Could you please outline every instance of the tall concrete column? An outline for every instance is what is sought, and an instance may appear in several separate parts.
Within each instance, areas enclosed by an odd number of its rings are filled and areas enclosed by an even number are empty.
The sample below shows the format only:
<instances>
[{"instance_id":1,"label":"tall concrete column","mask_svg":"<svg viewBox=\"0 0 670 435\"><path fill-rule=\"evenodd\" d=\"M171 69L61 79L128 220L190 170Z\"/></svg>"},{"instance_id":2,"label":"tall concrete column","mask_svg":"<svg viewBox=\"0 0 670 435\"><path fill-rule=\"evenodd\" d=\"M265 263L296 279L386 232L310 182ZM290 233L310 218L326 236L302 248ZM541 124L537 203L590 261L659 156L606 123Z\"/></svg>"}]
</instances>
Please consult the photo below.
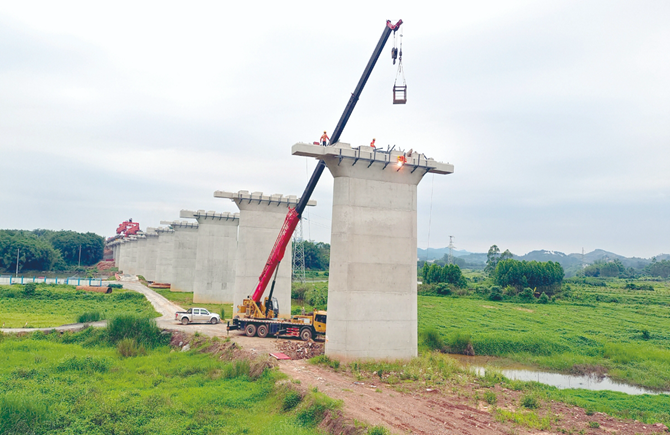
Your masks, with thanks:
<instances>
[{"instance_id":1,"label":"tall concrete column","mask_svg":"<svg viewBox=\"0 0 670 435\"><path fill-rule=\"evenodd\" d=\"M293 155L310 156L324 160L334 179L329 281L326 355L344 359L371 358L405 359L417 356L417 185L426 173L453 174L453 165L436 162L416 153L406 157L407 163L398 166L399 152L384 153L366 146L353 149L346 143L328 147L303 144L293 145Z\"/></svg>"},{"instance_id":2,"label":"tall concrete column","mask_svg":"<svg viewBox=\"0 0 670 435\"><path fill-rule=\"evenodd\" d=\"M174 231L173 277L171 283L171 290L178 292L192 292L195 272L195 267L198 237L198 224L184 221L163 222L162 220L161 224L168 224Z\"/></svg>"},{"instance_id":3,"label":"tall concrete column","mask_svg":"<svg viewBox=\"0 0 670 435\"><path fill-rule=\"evenodd\" d=\"M118 242L118 247L116 265L120 273L125 273L125 265L126 245L127 245L124 239L120 239L116 242Z\"/></svg>"},{"instance_id":4,"label":"tall concrete column","mask_svg":"<svg viewBox=\"0 0 670 435\"><path fill-rule=\"evenodd\" d=\"M158 244L158 234L155 228L149 227L145 233L146 241L144 253L143 268L143 276L150 281L155 281L157 260Z\"/></svg>"},{"instance_id":5,"label":"tall concrete column","mask_svg":"<svg viewBox=\"0 0 670 435\"><path fill-rule=\"evenodd\" d=\"M295 196L284 196L280 194L264 195L260 192L240 191L236 193L216 191L214 197L231 199L240 208L238 242L235 269L235 289L233 297L234 311L242 304L243 300L253 294L259 282L259 278L261 274L284 222L289 206L295 207L299 199ZM289 249L280 265L273 295L279 302L280 317L289 317L291 309L291 279L292 257ZM316 201L309 201L308 205L312 206L316 205ZM263 296L269 296L269 287Z\"/></svg>"},{"instance_id":6,"label":"tall concrete column","mask_svg":"<svg viewBox=\"0 0 670 435\"><path fill-rule=\"evenodd\" d=\"M193 288L193 300L197 303L233 303L233 299L235 280L235 260L237 248L237 236L239 221L239 214L227 213L217 213L213 211L206 212L202 210L195 211L181 210L180 218L196 219L198 223L198 235Z\"/></svg>"},{"instance_id":7,"label":"tall concrete column","mask_svg":"<svg viewBox=\"0 0 670 435\"><path fill-rule=\"evenodd\" d=\"M174 231L170 228L158 227L156 231L158 235L158 242L156 262L156 277L154 281L164 283L171 283L173 279L174 236Z\"/></svg>"},{"instance_id":8,"label":"tall concrete column","mask_svg":"<svg viewBox=\"0 0 670 435\"><path fill-rule=\"evenodd\" d=\"M127 243L128 250L127 263L127 273L131 275L137 275L138 254L138 250L137 249L138 245L136 236L131 236L126 239Z\"/></svg>"},{"instance_id":9,"label":"tall concrete column","mask_svg":"<svg viewBox=\"0 0 670 435\"><path fill-rule=\"evenodd\" d=\"M137 264L135 274L143 276L145 275L145 267L144 269L146 258L146 246L147 239L143 233L136 236L137 240L136 242L137 248Z\"/></svg>"}]
</instances>

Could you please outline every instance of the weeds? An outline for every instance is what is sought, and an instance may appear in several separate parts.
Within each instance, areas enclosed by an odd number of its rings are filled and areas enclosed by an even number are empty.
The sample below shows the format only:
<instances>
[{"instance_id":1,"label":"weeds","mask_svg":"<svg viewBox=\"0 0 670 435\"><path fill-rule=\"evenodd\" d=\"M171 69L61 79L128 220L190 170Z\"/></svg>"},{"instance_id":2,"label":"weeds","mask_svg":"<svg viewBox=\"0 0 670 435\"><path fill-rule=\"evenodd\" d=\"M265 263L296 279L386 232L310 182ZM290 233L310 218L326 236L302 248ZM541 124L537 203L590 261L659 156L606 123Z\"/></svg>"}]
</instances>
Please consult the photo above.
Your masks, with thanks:
<instances>
[{"instance_id":1,"label":"weeds","mask_svg":"<svg viewBox=\"0 0 670 435\"><path fill-rule=\"evenodd\" d=\"M497 402L497 397L494 391L490 390L487 390L484 394L484 399L487 403L491 405L495 405Z\"/></svg>"},{"instance_id":2,"label":"weeds","mask_svg":"<svg viewBox=\"0 0 670 435\"><path fill-rule=\"evenodd\" d=\"M502 422L509 421L524 426L535 429L544 430L549 430L551 427L551 421L549 415L541 418L534 412L530 412L510 411L498 408L495 410L496 420Z\"/></svg>"},{"instance_id":3,"label":"weeds","mask_svg":"<svg viewBox=\"0 0 670 435\"><path fill-rule=\"evenodd\" d=\"M320 365L325 365L330 367L336 370L339 369L340 365L340 361L333 359L332 359L325 355L319 355L308 360L311 364Z\"/></svg>"},{"instance_id":4,"label":"weeds","mask_svg":"<svg viewBox=\"0 0 670 435\"><path fill-rule=\"evenodd\" d=\"M106 331L110 343L115 344L124 339L134 339L139 344L149 348L154 348L163 345L169 344L170 336L162 333L153 319L138 317L131 315L122 315L110 319Z\"/></svg>"},{"instance_id":5,"label":"weeds","mask_svg":"<svg viewBox=\"0 0 670 435\"><path fill-rule=\"evenodd\" d=\"M122 357L135 357L141 355L146 355L146 350L144 346L137 343L135 339L131 338L125 338L118 341L117 346L117 350Z\"/></svg>"},{"instance_id":6,"label":"weeds","mask_svg":"<svg viewBox=\"0 0 670 435\"><path fill-rule=\"evenodd\" d=\"M79 316L77 322L80 323L86 323L95 322L100 320L103 318L100 312L98 311L90 311L92 312L87 312L80 315Z\"/></svg>"}]
</instances>

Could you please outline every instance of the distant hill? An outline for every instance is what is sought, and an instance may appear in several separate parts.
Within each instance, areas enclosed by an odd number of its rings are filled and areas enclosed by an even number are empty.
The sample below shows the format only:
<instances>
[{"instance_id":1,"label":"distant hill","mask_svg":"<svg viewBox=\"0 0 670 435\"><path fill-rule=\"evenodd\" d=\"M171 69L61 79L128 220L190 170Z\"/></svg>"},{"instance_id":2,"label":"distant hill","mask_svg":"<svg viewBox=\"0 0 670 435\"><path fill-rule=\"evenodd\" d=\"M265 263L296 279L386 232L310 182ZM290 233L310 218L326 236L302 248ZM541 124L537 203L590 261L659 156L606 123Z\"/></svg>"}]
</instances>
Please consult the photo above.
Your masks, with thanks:
<instances>
[{"instance_id":1,"label":"distant hill","mask_svg":"<svg viewBox=\"0 0 670 435\"><path fill-rule=\"evenodd\" d=\"M542 250L536 250L523 255L515 255L513 259L531 261L542 261L540 262L552 261L560 263L565 269L582 267L582 253L576 253L566 254L558 251ZM619 260L626 268L631 267L637 269L641 269L651 262L651 259L647 259L636 257L626 257L607 251L601 249L597 249L583 255L583 262L588 265L598 261ZM462 258L469 264L485 264L487 259L487 253L474 253L464 250L454 250L453 256ZM429 248L427 251L423 249L418 249L418 259L431 261L441 259L450 250L447 248ZM660 254L656 256L657 261L666 260L670 260L670 254Z\"/></svg>"},{"instance_id":2,"label":"distant hill","mask_svg":"<svg viewBox=\"0 0 670 435\"><path fill-rule=\"evenodd\" d=\"M428 250L417 248L417 256L419 260L424 261L430 261L440 259L445 255L448 255L450 249L446 247L444 248L428 248ZM454 249L453 254L456 257L464 257L473 253L464 250L460 250ZM483 255L486 257L486 254Z\"/></svg>"}]
</instances>

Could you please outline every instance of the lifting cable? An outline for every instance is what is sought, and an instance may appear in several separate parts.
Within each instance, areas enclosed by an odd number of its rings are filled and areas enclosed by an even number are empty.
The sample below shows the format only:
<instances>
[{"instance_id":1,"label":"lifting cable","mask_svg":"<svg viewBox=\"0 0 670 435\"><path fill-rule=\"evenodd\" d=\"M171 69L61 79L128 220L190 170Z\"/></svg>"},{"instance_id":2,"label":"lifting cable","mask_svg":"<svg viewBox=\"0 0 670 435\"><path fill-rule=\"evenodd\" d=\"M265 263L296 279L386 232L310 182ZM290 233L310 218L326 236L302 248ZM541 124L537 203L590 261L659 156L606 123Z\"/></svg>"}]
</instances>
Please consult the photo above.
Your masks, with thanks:
<instances>
[{"instance_id":1,"label":"lifting cable","mask_svg":"<svg viewBox=\"0 0 670 435\"><path fill-rule=\"evenodd\" d=\"M399 48L396 48L395 32L394 35L394 46L392 55L393 57L393 63L394 65L397 57L398 63L398 69L396 75L395 81L394 82L394 86L396 86L399 76L403 77L402 78L402 86L406 86L406 84L402 62L402 39L403 35L400 33L399 42Z\"/></svg>"}]
</instances>

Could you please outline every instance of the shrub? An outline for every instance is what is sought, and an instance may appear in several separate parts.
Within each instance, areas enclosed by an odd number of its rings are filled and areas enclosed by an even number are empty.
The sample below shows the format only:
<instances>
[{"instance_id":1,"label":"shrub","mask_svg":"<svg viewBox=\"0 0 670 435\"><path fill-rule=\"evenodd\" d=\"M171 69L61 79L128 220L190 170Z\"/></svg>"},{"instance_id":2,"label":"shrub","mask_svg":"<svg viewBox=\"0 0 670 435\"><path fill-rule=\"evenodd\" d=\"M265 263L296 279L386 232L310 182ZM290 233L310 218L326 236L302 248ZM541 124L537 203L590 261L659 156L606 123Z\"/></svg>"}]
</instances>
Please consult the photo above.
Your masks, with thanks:
<instances>
[{"instance_id":1,"label":"shrub","mask_svg":"<svg viewBox=\"0 0 670 435\"><path fill-rule=\"evenodd\" d=\"M37 287L35 283L29 283L25 285L23 290L24 294L26 297L30 297L34 296L36 291L36 287Z\"/></svg>"},{"instance_id":2,"label":"shrub","mask_svg":"<svg viewBox=\"0 0 670 435\"><path fill-rule=\"evenodd\" d=\"M367 435L388 435L389 433L388 429L382 426L374 426L368 430Z\"/></svg>"},{"instance_id":3,"label":"shrub","mask_svg":"<svg viewBox=\"0 0 670 435\"><path fill-rule=\"evenodd\" d=\"M471 342L471 337L469 333L455 332L450 338L449 343L449 348L452 353L456 353L470 355L474 355L474 351L473 346Z\"/></svg>"},{"instance_id":4,"label":"shrub","mask_svg":"<svg viewBox=\"0 0 670 435\"><path fill-rule=\"evenodd\" d=\"M526 287L519 293L519 297L522 301L527 302L534 302L534 296L532 288Z\"/></svg>"},{"instance_id":5,"label":"shrub","mask_svg":"<svg viewBox=\"0 0 670 435\"><path fill-rule=\"evenodd\" d=\"M282 410L286 412L291 410L295 408L303 399L301 394L293 389L289 389L289 390L286 394L282 400Z\"/></svg>"},{"instance_id":6,"label":"shrub","mask_svg":"<svg viewBox=\"0 0 670 435\"><path fill-rule=\"evenodd\" d=\"M166 334L162 334L161 330L157 327L156 322L152 319L130 315L124 315L115 317L109 321L106 330L109 342L116 345L120 340L128 338L135 339L137 343L150 348L169 344L170 339L170 335Z\"/></svg>"},{"instance_id":7,"label":"shrub","mask_svg":"<svg viewBox=\"0 0 670 435\"><path fill-rule=\"evenodd\" d=\"M222 321L227 318L226 316L225 307L222 306L219 313Z\"/></svg>"},{"instance_id":8,"label":"shrub","mask_svg":"<svg viewBox=\"0 0 670 435\"><path fill-rule=\"evenodd\" d=\"M328 292L327 288L319 288L315 287L308 290L305 294L304 300L310 305L317 307L323 307L327 305L328 296Z\"/></svg>"},{"instance_id":9,"label":"shrub","mask_svg":"<svg viewBox=\"0 0 670 435\"><path fill-rule=\"evenodd\" d=\"M443 295L449 295L452 293L451 289L448 284L444 283L440 283L435 286L435 290L438 294Z\"/></svg>"},{"instance_id":10,"label":"shrub","mask_svg":"<svg viewBox=\"0 0 670 435\"><path fill-rule=\"evenodd\" d=\"M301 300L305 298L305 294L310 289L305 285L304 284L300 285L294 284L293 288L292 286L291 297L293 299L297 299Z\"/></svg>"},{"instance_id":11,"label":"shrub","mask_svg":"<svg viewBox=\"0 0 670 435\"><path fill-rule=\"evenodd\" d=\"M590 428L599 428L600 426L600 424L598 422L594 421L590 421L588 424Z\"/></svg>"},{"instance_id":12,"label":"shrub","mask_svg":"<svg viewBox=\"0 0 670 435\"><path fill-rule=\"evenodd\" d=\"M492 286L490 290L490 292L489 299L493 301L501 301L503 297L502 291L500 287L498 286Z\"/></svg>"},{"instance_id":13,"label":"shrub","mask_svg":"<svg viewBox=\"0 0 670 435\"><path fill-rule=\"evenodd\" d=\"M484 393L484 397L485 401L491 405L493 405L497 403L497 397L494 391L488 390Z\"/></svg>"},{"instance_id":14,"label":"shrub","mask_svg":"<svg viewBox=\"0 0 670 435\"><path fill-rule=\"evenodd\" d=\"M541 304L546 304L550 302L549 298L545 292L542 292L541 296L539 297L537 302Z\"/></svg>"},{"instance_id":15,"label":"shrub","mask_svg":"<svg viewBox=\"0 0 670 435\"><path fill-rule=\"evenodd\" d=\"M117 349L119 353L122 357L134 357L140 355L146 355L146 350L144 346L138 344L134 339L130 338L126 338L121 340L117 344Z\"/></svg>"},{"instance_id":16,"label":"shrub","mask_svg":"<svg viewBox=\"0 0 670 435\"><path fill-rule=\"evenodd\" d=\"M87 312L80 315L79 315L78 319L78 323L86 323L95 322L101 320L102 318L101 314L97 311L92 311L94 312Z\"/></svg>"},{"instance_id":17,"label":"shrub","mask_svg":"<svg viewBox=\"0 0 670 435\"><path fill-rule=\"evenodd\" d=\"M422 332L421 337L423 342L429 349L438 351L443 352L446 350L446 345L444 341L435 328L431 328Z\"/></svg>"},{"instance_id":18,"label":"shrub","mask_svg":"<svg viewBox=\"0 0 670 435\"><path fill-rule=\"evenodd\" d=\"M527 394L522 397L520 402L521 406L522 406L529 409L537 409L539 406L539 402L537 398L533 395L531 394Z\"/></svg>"}]
</instances>

